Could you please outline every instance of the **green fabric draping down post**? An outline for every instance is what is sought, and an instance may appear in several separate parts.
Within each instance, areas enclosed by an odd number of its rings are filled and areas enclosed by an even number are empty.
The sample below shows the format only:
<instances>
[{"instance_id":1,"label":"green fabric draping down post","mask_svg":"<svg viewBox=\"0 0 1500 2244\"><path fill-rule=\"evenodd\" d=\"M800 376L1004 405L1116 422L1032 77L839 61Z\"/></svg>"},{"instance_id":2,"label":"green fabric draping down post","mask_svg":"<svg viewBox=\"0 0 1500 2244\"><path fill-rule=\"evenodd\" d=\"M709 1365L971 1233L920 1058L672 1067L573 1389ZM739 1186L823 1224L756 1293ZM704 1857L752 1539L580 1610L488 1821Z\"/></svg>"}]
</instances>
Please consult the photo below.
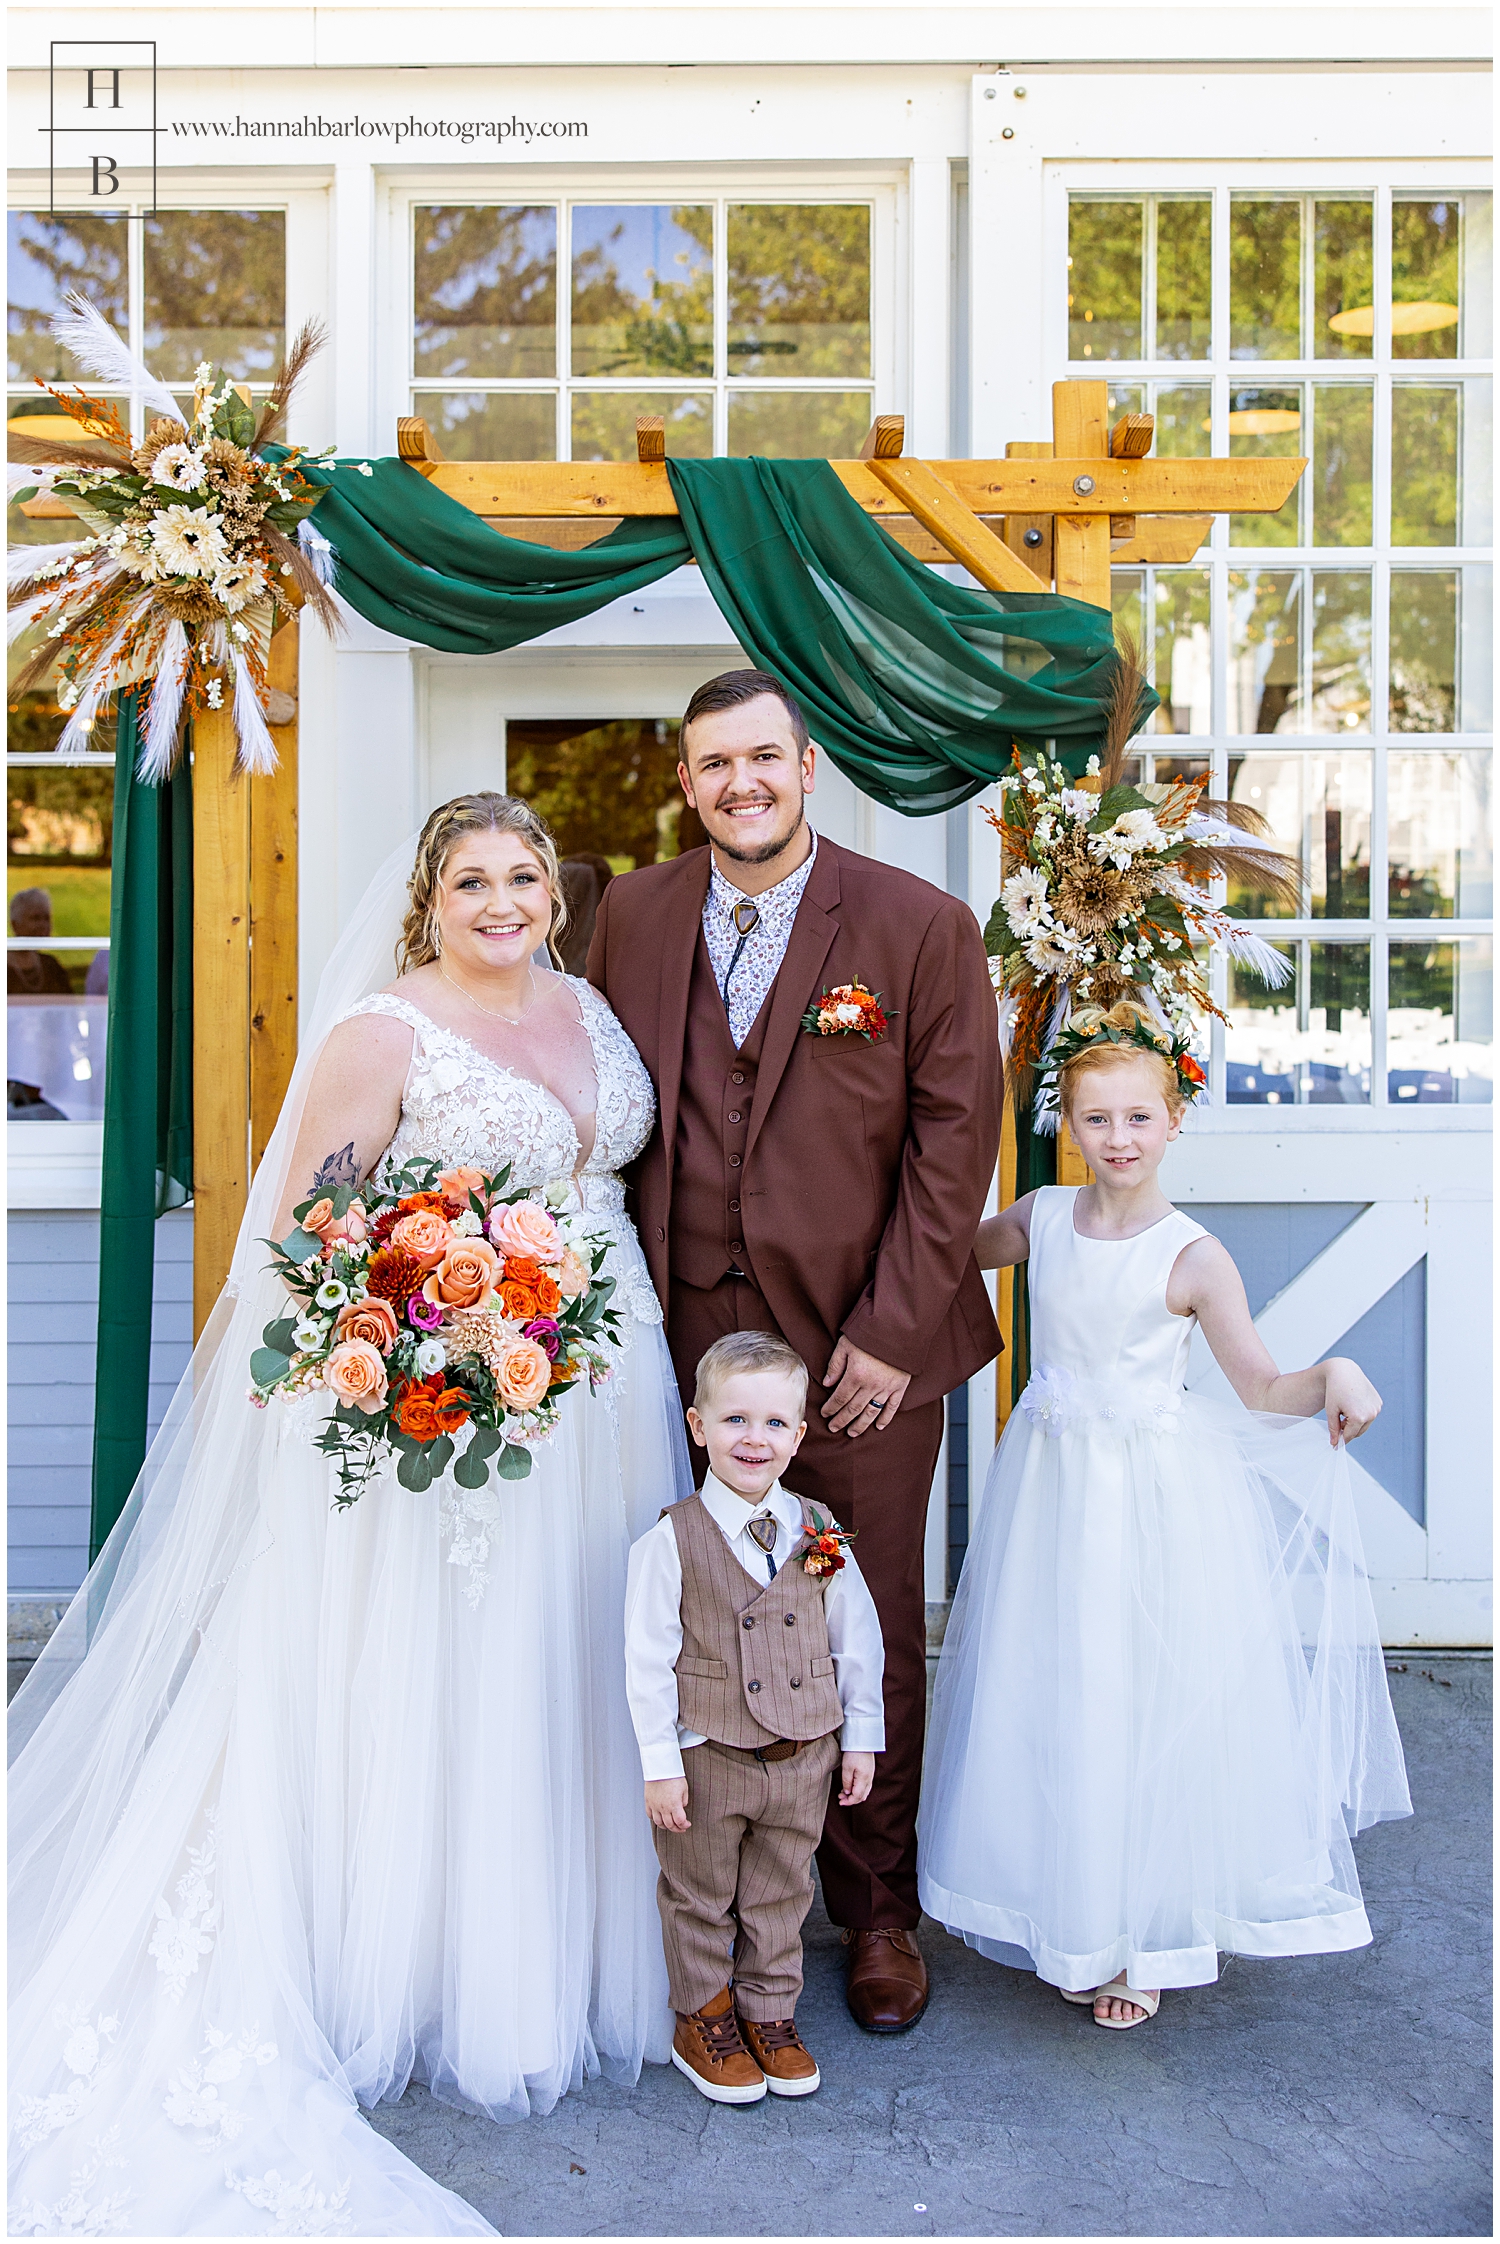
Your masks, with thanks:
<instances>
[{"instance_id":1,"label":"green fabric draping down post","mask_svg":"<svg viewBox=\"0 0 1500 2244\"><path fill-rule=\"evenodd\" d=\"M155 1219L186 1200L191 1190L192 1050L192 830L190 766L186 755L165 787L146 784L138 778L140 696L133 692L120 698L115 775L107 1028L91 1532L91 1563L120 1515L145 1458L150 1375Z\"/></svg>"},{"instance_id":2,"label":"green fabric draping down post","mask_svg":"<svg viewBox=\"0 0 1500 2244\"><path fill-rule=\"evenodd\" d=\"M303 471L328 486L312 524L337 550L339 591L366 620L423 644L463 653L501 651L589 613L696 558L714 599L751 660L781 678L803 703L813 735L862 792L908 815L934 815L970 798L1008 769L1013 745L1049 740L1076 770L1099 741L1115 661L1112 620L1105 610L1055 595L995 593L954 584L905 552L847 492L827 462L753 459L667 462L681 518L634 518L579 552L565 553L499 535L401 461L344 462Z\"/></svg>"}]
</instances>

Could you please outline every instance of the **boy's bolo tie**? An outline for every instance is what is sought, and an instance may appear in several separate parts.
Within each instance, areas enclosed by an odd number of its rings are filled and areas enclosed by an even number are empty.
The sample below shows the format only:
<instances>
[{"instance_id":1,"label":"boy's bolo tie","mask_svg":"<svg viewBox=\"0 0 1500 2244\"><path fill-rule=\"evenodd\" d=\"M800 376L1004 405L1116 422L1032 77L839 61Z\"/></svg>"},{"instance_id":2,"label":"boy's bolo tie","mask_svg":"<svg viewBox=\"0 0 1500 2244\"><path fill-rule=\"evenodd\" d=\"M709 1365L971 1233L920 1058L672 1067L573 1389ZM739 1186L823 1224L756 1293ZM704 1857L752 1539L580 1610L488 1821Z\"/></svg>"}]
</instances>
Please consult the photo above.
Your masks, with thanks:
<instances>
[{"instance_id":1,"label":"boy's bolo tie","mask_svg":"<svg viewBox=\"0 0 1500 2244\"><path fill-rule=\"evenodd\" d=\"M757 904L747 899L730 908L729 918L739 938L723 978L722 993L727 1010L729 999L729 985L746 945L761 923L761 916Z\"/></svg>"}]
</instances>

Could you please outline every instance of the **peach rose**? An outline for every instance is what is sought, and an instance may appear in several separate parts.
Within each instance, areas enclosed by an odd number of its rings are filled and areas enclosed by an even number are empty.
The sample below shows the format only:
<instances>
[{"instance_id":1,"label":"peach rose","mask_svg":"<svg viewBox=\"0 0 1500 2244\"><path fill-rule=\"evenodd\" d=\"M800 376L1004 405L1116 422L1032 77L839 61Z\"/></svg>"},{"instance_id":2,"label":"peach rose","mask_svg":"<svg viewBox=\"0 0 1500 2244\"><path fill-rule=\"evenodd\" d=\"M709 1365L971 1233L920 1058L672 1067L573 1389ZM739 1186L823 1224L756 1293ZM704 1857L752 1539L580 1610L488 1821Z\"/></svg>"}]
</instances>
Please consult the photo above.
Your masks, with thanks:
<instances>
[{"instance_id":1,"label":"peach rose","mask_svg":"<svg viewBox=\"0 0 1500 2244\"><path fill-rule=\"evenodd\" d=\"M570 1247L565 1250L557 1271L556 1283L561 1297L570 1300L579 1298L587 1292L592 1282L592 1272L575 1250Z\"/></svg>"},{"instance_id":2,"label":"peach rose","mask_svg":"<svg viewBox=\"0 0 1500 2244\"><path fill-rule=\"evenodd\" d=\"M471 1166L459 1165L439 1175L437 1182L439 1190L458 1201L461 1207L467 1207L471 1193L483 1199L484 1173Z\"/></svg>"},{"instance_id":3,"label":"peach rose","mask_svg":"<svg viewBox=\"0 0 1500 2244\"><path fill-rule=\"evenodd\" d=\"M423 1269L430 1272L440 1264L455 1241L448 1221L428 1208L403 1216L394 1226L389 1237L391 1247L410 1256Z\"/></svg>"},{"instance_id":4,"label":"peach rose","mask_svg":"<svg viewBox=\"0 0 1500 2244\"><path fill-rule=\"evenodd\" d=\"M474 1308L484 1304L498 1279L500 1264L497 1252L482 1239L460 1239L450 1247L443 1261L424 1283L423 1292L428 1301L449 1307Z\"/></svg>"},{"instance_id":5,"label":"peach rose","mask_svg":"<svg viewBox=\"0 0 1500 2244\"><path fill-rule=\"evenodd\" d=\"M535 1409L546 1396L551 1379L552 1365L544 1350L534 1341L519 1337L502 1348L496 1361L495 1374L500 1394L508 1405L522 1411Z\"/></svg>"},{"instance_id":6,"label":"peach rose","mask_svg":"<svg viewBox=\"0 0 1500 2244\"><path fill-rule=\"evenodd\" d=\"M491 1239L504 1256L530 1257L541 1263L557 1263L566 1250L551 1216L535 1202L522 1201L496 1210L490 1219L489 1230Z\"/></svg>"},{"instance_id":7,"label":"peach rose","mask_svg":"<svg viewBox=\"0 0 1500 2244\"><path fill-rule=\"evenodd\" d=\"M388 1355L398 1336L399 1328L392 1306L383 1299L368 1297L362 1301L346 1303L339 1311L336 1322L336 1333L339 1340L357 1340L373 1346L383 1356Z\"/></svg>"},{"instance_id":8,"label":"peach rose","mask_svg":"<svg viewBox=\"0 0 1500 2244\"><path fill-rule=\"evenodd\" d=\"M317 1200L302 1220L301 1226L304 1231L321 1237L333 1219L332 1199L325 1196Z\"/></svg>"},{"instance_id":9,"label":"peach rose","mask_svg":"<svg viewBox=\"0 0 1500 2244\"><path fill-rule=\"evenodd\" d=\"M356 1199L350 1202L344 1216L332 1219L319 1233L326 1245L336 1241L355 1246L363 1244L368 1236L367 1214L362 1202Z\"/></svg>"},{"instance_id":10,"label":"peach rose","mask_svg":"<svg viewBox=\"0 0 1500 2244\"><path fill-rule=\"evenodd\" d=\"M375 1412L384 1402L387 1390L386 1366L379 1349L367 1340L350 1338L334 1348L324 1368L324 1380L342 1402L352 1405L367 1413Z\"/></svg>"}]
</instances>

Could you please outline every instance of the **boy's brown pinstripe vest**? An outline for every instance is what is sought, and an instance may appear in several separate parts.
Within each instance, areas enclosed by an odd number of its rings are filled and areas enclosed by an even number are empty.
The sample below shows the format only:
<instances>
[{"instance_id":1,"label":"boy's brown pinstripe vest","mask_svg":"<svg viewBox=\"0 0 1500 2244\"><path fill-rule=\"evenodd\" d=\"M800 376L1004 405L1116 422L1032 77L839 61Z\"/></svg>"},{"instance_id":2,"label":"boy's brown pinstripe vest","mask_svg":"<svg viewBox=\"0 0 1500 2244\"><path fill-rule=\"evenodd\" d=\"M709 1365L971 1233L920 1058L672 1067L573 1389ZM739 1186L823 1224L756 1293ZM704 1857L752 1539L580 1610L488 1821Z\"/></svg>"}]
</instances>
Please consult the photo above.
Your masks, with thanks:
<instances>
[{"instance_id":1,"label":"boy's brown pinstripe vest","mask_svg":"<svg viewBox=\"0 0 1500 2244\"><path fill-rule=\"evenodd\" d=\"M822 1592L829 1578L810 1576L798 1558L787 1561L770 1581L759 1583L742 1566L697 1494L668 1508L681 1559L683 1646L676 1665L681 1723L722 1744L752 1749L779 1738L810 1741L841 1727L842 1715L828 1639ZM812 1508L801 1499L804 1527L813 1529Z\"/></svg>"}]
</instances>

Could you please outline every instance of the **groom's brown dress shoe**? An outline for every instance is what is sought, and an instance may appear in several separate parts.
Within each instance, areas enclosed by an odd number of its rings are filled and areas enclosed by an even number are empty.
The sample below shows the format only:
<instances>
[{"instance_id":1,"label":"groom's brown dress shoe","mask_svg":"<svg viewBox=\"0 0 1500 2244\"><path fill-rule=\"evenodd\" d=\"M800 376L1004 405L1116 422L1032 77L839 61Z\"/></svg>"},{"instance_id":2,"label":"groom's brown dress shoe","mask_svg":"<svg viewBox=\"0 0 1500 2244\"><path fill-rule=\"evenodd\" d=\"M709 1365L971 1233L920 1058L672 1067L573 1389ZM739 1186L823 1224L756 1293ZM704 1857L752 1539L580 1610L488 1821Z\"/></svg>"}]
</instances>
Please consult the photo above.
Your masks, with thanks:
<instances>
[{"instance_id":1,"label":"groom's brown dress shoe","mask_svg":"<svg viewBox=\"0 0 1500 2244\"><path fill-rule=\"evenodd\" d=\"M845 1931L841 1937L848 1952L847 2001L851 2015L864 2030L878 2035L905 2032L920 2019L927 2006L930 1991L926 1967L912 1933L898 1928Z\"/></svg>"}]
</instances>

